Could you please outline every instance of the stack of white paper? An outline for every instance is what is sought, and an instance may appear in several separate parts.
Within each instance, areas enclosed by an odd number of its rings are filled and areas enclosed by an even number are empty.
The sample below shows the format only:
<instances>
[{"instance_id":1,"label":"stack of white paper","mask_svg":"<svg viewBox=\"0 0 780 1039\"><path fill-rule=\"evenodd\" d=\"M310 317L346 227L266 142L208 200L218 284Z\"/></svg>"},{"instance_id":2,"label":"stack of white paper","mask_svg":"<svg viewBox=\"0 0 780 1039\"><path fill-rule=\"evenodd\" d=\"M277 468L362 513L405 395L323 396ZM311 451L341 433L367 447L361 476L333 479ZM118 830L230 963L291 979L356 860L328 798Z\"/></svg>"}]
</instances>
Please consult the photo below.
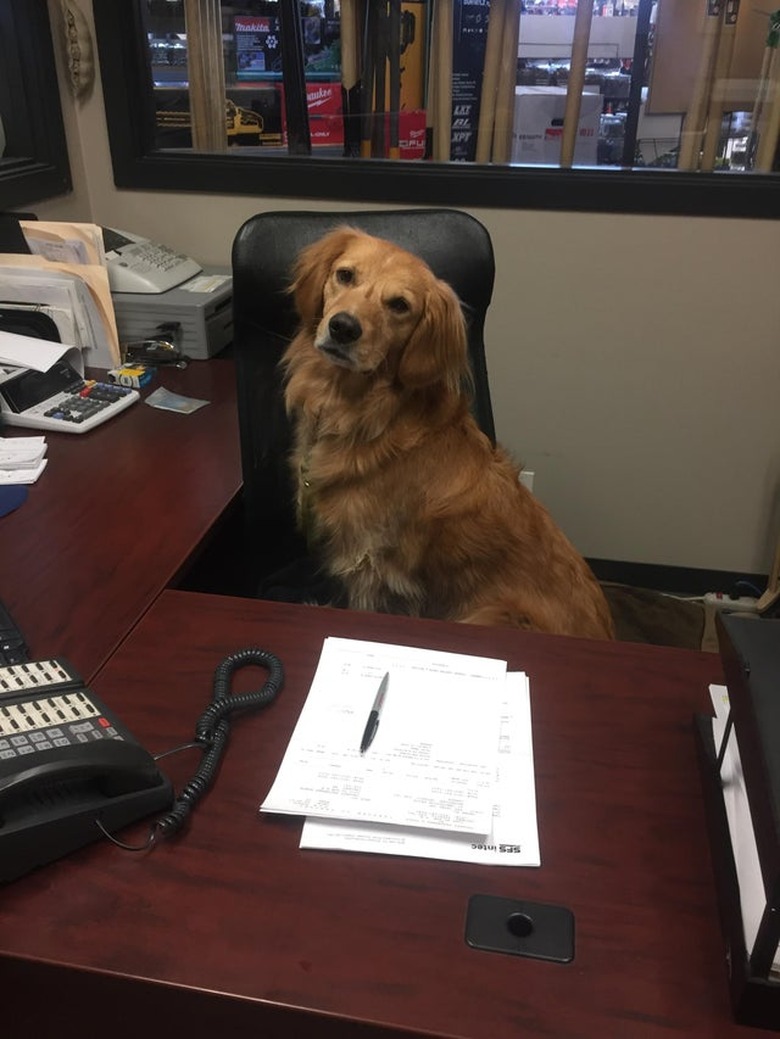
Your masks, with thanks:
<instances>
[{"instance_id":1,"label":"stack of white paper","mask_svg":"<svg viewBox=\"0 0 780 1039\"><path fill-rule=\"evenodd\" d=\"M7 438L0 436L0 484L10 484L14 485L34 483L42 473L48 461L45 457L47 446L44 436Z\"/></svg>"},{"instance_id":2,"label":"stack of white paper","mask_svg":"<svg viewBox=\"0 0 780 1039\"><path fill-rule=\"evenodd\" d=\"M7 377L14 377L20 369L29 369L45 373L62 357L70 363L83 375L84 368L80 350L67 343L56 343L30 336L13 333L0 329L0 383Z\"/></svg>"},{"instance_id":3,"label":"stack of white paper","mask_svg":"<svg viewBox=\"0 0 780 1039\"><path fill-rule=\"evenodd\" d=\"M540 865L536 815L529 689L525 674L506 672L506 661L355 640L327 638L315 676L277 776L261 811L306 815L301 847L339 849L507 865ZM360 752L361 738L383 674L390 678L375 738L364 754Z\"/></svg>"}]
</instances>

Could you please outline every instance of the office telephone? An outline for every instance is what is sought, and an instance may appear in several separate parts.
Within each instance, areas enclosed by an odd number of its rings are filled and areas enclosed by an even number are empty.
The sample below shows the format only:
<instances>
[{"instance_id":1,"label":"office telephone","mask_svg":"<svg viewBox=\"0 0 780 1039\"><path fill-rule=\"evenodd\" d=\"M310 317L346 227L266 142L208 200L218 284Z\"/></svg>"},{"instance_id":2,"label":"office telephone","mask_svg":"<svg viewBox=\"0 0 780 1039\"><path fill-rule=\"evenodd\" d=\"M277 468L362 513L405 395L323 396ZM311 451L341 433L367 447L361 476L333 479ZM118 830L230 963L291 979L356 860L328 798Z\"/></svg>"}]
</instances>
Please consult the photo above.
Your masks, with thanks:
<instances>
[{"instance_id":1,"label":"office telephone","mask_svg":"<svg viewBox=\"0 0 780 1039\"><path fill-rule=\"evenodd\" d=\"M155 761L114 714L84 684L72 667L60 657L0 667L0 883L5 883L104 836L125 849L143 850L179 832L213 781L230 732L229 714L268 705L280 691L284 680L282 665L271 653L253 647L228 656L215 670L212 700L197 721L194 742L183 746L200 748L203 756L192 778L175 797L171 783L158 769ZM230 687L234 671L247 665L262 665L270 674L260 691L232 695ZM113 835L122 828L153 813L160 813L151 825L147 840L139 846L128 846Z\"/></svg>"},{"instance_id":2,"label":"office telephone","mask_svg":"<svg viewBox=\"0 0 780 1039\"><path fill-rule=\"evenodd\" d=\"M202 271L202 267L195 261L161 244L152 242L130 232L103 227L102 232L110 289L114 293L163 293L189 280Z\"/></svg>"},{"instance_id":3,"label":"office telephone","mask_svg":"<svg viewBox=\"0 0 780 1039\"><path fill-rule=\"evenodd\" d=\"M158 770L153 759L99 699L84 687L79 677L65 661L57 658L0 667L0 883L13 880L36 866L70 852L102 835L96 820L110 833L152 812L167 809L174 799L171 785Z\"/></svg>"}]
</instances>

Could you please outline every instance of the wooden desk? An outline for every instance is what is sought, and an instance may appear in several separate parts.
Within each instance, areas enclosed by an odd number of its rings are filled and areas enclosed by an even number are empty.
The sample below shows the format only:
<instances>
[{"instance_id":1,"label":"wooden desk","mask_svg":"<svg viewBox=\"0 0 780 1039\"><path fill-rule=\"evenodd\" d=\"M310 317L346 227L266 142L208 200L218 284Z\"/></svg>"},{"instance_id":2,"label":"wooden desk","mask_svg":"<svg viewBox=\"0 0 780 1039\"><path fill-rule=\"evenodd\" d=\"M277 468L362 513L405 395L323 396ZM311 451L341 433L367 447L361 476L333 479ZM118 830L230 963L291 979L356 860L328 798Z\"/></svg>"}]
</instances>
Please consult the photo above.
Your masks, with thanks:
<instances>
[{"instance_id":1,"label":"wooden desk","mask_svg":"<svg viewBox=\"0 0 780 1039\"><path fill-rule=\"evenodd\" d=\"M234 367L231 360L214 359L191 364L185 371L161 368L152 386L142 391L143 396L159 385L212 403L189 416L163 411L138 403L111 421L86 434L47 434L49 464L21 507L0 520L0 595L28 642L32 658L62 654L89 680L148 606L192 558L241 487ZM37 431L13 429L13 435L29 435Z\"/></svg>"},{"instance_id":2,"label":"wooden desk","mask_svg":"<svg viewBox=\"0 0 780 1039\"><path fill-rule=\"evenodd\" d=\"M25 1035L42 1035L55 1014L57 1036L155 1039L172 1035L323 1039L417 1035L479 1039L750 1039L771 1035L732 1024L691 721L693 712L708 709L707 683L721 679L717 655L620 643L609 644L428 621L165 591L96 677L93 687L152 751L158 752L185 742L211 693L212 670L227 652L258 644L278 654L286 666L287 685L270 709L237 719L219 777L181 839L137 855L101 842L23 878L1 892L0 965L5 1020L25 1021ZM542 868L506 868L299 849L300 819L258 815L257 808L274 778L328 633L498 656L530 674ZM474 892L566 905L576 918L576 959L563 965L474 950L463 941L467 901ZM195 767L185 754L164 760L167 773L180 785ZM264 673L243 674L239 689L258 688ZM140 841L147 830L139 824L126 837Z\"/></svg>"}]
</instances>

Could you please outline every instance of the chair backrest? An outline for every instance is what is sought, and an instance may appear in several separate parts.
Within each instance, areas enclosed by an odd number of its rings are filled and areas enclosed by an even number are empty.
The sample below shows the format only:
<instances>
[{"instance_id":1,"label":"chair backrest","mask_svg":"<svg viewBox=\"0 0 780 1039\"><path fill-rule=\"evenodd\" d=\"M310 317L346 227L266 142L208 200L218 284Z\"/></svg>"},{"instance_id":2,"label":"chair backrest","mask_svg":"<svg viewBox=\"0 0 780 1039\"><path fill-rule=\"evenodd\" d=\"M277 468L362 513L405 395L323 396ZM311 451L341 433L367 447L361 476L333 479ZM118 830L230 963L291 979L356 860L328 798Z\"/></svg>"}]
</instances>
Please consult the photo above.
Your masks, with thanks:
<instances>
[{"instance_id":1,"label":"chair backrest","mask_svg":"<svg viewBox=\"0 0 780 1039\"><path fill-rule=\"evenodd\" d=\"M245 222L235 237L232 254L233 273L234 351L238 383L238 406L244 488L244 509L254 566L262 574L267 567L278 568L304 551L295 529L292 489L286 463L291 441L289 424L284 411L280 358L296 330L297 318L289 290L291 269L300 250L337 226L347 224L392 241L423 258L438 277L450 283L461 300L467 320L469 353L474 379L473 410L479 425L492 440L495 436L483 341L485 317L494 284L494 259L490 236L482 224L470 215L456 210L396 210L388 211L274 211L257 214Z\"/></svg>"}]
</instances>

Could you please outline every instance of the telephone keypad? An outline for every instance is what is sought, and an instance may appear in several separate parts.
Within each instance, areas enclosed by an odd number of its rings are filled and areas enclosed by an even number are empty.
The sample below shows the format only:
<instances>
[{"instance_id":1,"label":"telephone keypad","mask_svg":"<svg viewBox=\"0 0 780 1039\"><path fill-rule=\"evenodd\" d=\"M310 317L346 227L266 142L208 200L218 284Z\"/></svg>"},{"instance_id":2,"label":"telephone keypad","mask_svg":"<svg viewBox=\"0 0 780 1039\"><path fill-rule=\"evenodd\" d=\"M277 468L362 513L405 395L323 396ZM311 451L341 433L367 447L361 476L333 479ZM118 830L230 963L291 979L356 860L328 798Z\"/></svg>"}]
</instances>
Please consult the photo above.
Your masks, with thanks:
<instances>
[{"instance_id":1,"label":"telephone keypad","mask_svg":"<svg viewBox=\"0 0 780 1039\"><path fill-rule=\"evenodd\" d=\"M43 417L71 423L79 424L118 403L133 393L129 388L107 383L86 383L74 392L67 394L61 394L49 408L43 412Z\"/></svg>"},{"instance_id":2,"label":"telephone keypad","mask_svg":"<svg viewBox=\"0 0 780 1039\"><path fill-rule=\"evenodd\" d=\"M123 739L114 726L95 709L95 721L72 722L57 728L38 728L22 733L8 736L9 732L14 731L14 723L18 719L0 716L0 733L8 737L0 739L0 760L8 760L21 755L105 739Z\"/></svg>"},{"instance_id":3,"label":"telephone keypad","mask_svg":"<svg viewBox=\"0 0 780 1039\"><path fill-rule=\"evenodd\" d=\"M76 679L61 661L55 659L0 667L0 763L29 754L106 739L125 739L106 715L104 709L96 704L83 688L73 688Z\"/></svg>"},{"instance_id":4,"label":"telephone keypad","mask_svg":"<svg viewBox=\"0 0 780 1039\"><path fill-rule=\"evenodd\" d=\"M165 271L173 268L187 258L163 246L153 243L140 243L124 250L122 257L129 256L131 262L119 261L125 266L150 266Z\"/></svg>"}]
</instances>

